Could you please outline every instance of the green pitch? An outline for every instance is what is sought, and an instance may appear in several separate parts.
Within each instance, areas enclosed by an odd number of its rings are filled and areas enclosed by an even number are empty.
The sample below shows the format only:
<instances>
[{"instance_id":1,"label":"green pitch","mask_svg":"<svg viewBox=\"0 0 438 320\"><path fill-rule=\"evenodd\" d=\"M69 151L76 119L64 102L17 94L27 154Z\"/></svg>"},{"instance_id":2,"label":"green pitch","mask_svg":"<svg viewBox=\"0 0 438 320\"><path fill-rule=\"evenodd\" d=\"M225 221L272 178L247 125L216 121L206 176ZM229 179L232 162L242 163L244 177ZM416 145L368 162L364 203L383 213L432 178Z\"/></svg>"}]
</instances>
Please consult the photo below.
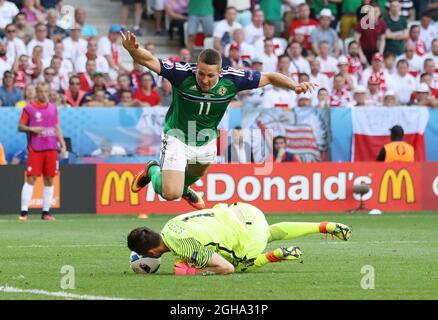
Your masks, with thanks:
<instances>
[{"instance_id":1,"label":"green pitch","mask_svg":"<svg viewBox=\"0 0 438 320\"><path fill-rule=\"evenodd\" d=\"M16 216L0 216L0 299L61 299L60 292L72 293L76 298L109 297L132 299L336 299L438 299L438 293L438 212L432 213L388 213L377 217L364 214L294 214L268 215L269 222L292 221L338 221L352 226L352 240L347 242L327 240L320 234L290 241L270 244L270 248L286 245L300 245L304 254L304 263L286 262L269 265L254 273L201 277L176 277L171 274L174 258L168 254L164 256L160 270L154 275L136 275L129 269L129 252L125 244L127 233L136 226L147 225L158 231L171 216L153 216L147 220L140 220L133 216L57 215L56 222L39 221L39 215L31 215L28 222L19 222ZM66 265L74 267L75 290L61 290L61 281L66 274L61 273L61 268ZM374 289L362 289L361 283L367 287L372 286L370 267L363 266L371 266L374 270ZM3 292L6 285L20 292ZM56 296L43 295L41 291L42 291Z\"/></svg>"}]
</instances>

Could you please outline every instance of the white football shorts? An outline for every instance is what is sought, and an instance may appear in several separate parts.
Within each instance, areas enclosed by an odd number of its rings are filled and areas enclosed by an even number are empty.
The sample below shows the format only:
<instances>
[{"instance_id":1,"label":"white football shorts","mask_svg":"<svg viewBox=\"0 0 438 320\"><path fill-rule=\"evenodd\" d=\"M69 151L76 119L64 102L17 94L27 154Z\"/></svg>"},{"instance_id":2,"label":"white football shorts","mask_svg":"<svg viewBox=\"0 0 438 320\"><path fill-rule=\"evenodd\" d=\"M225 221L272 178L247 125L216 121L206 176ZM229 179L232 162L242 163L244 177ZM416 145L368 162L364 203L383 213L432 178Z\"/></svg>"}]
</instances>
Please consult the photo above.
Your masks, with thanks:
<instances>
[{"instance_id":1,"label":"white football shorts","mask_svg":"<svg viewBox=\"0 0 438 320\"><path fill-rule=\"evenodd\" d=\"M162 137L160 164L161 170L168 170L185 171L187 164L194 164L198 163L203 164L210 164L215 162L217 151L217 143L215 138L202 146L191 146L187 145L175 137L167 134L163 134Z\"/></svg>"}]
</instances>

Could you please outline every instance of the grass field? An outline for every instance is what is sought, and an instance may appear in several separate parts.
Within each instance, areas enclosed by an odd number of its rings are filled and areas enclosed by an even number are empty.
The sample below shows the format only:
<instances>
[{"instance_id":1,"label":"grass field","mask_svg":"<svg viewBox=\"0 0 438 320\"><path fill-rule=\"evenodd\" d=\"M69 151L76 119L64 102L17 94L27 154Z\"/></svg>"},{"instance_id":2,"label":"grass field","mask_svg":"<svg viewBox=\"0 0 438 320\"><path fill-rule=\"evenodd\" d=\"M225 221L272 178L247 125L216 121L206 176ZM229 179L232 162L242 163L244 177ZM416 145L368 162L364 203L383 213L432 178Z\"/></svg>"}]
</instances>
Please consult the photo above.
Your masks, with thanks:
<instances>
[{"instance_id":1,"label":"grass field","mask_svg":"<svg viewBox=\"0 0 438 320\"><path fill-rule=\"evenodd\" d=\"M153 216L147 220L140 220L132 216L58 215L56 222L39 221L39 215L31 215L30 220L24 223L19 221L15 215L0 216L0 287L6 286L26 290L44 290L48 292L69 292L79 298L92 296L131 299L350 299L438 299L438 212L430 213L388 213L377 217L363 214L288 214L268 215L268 222L273 223L284 221L337 221L353 226L352 240L348 242L327 240L320 234L289 241L270 244L269 248L293 244L300 245L304 254L304 263L284 262L267 266L255 273L235 274L229 276L189 277L176 277L171 274L174 258L169 254L163 256L161 269L154 275L137 275L130 270L128 261L130 252L126 246L126 234L135 227L147 225L158 231L171 216ZM47 296L38 291L26 292L6 292L0 290L0 299L63 299L63 297ZM75 290L62 290L60 285L63 275L60 269L65 265L73 265L75 273ZM373 266L375 274L375 289L361 289L361 268L366 265Z\"/></svg>"}]
</instances>

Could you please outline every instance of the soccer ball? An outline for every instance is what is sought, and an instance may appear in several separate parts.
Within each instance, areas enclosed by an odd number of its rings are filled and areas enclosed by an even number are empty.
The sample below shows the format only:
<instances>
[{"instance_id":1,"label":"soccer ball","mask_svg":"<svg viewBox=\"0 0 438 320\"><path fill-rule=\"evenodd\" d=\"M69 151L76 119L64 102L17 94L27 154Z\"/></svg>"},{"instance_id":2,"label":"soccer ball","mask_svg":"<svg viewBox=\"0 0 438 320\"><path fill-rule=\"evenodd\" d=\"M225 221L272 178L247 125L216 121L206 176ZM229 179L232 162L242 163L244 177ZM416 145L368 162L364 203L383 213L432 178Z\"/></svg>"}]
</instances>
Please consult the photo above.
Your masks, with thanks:
<instances>
[{"instance_id":1,"label":"soccer ball","mask_svg":"<svg viewBox=\"0 0 438 320\"><path fill-rule=\"evenodd\" d=\"M136 253L137 252L132 252L130 256L130 265L134 272L139 273L147 274L148 273L155 273L159 268L161 263L161 259L159 258L145 257Z\"/></svg>"}]
</instances>

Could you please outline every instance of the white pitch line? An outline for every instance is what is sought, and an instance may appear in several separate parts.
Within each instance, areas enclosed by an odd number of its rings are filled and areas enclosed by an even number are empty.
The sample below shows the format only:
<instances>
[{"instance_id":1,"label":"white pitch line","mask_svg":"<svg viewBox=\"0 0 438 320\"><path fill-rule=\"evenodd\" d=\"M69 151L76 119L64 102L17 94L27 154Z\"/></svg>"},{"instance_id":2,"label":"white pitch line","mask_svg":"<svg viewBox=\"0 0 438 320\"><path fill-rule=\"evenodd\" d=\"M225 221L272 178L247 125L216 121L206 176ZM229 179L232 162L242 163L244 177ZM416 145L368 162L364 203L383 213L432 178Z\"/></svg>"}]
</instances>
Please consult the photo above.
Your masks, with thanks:
<instances>
[{"instance_id":1,"label":"white pitch line","mask_svg":"<svg viewBox=\"0 0 438 320\"><path fill-rule=\"evenodd\" d=\"M72 245L15 245L17 246L11 245L7 246L7 248L71 248L90 247L121 247L126 246L121 244L119 245L112 245L98 244L92 245L94 244L74 244Z\"/></svg>"},{"instance_id":2,"label":"white pitch line","mask_svg":"<svg viewBox=\"0 0 438 320\"><path fill-rule=\"evenodd\" d=\"M74 294L60 291L61 292L51 292L43 290L35 289L24 289L12 287L5 285L7 286L0 286L0 292L11 293L26 293L38 295L42 295L56 297L76 299L87 300L125 300L124 298L110 297L101 296L85 295Z\"/></svg>"}]
</instances>

